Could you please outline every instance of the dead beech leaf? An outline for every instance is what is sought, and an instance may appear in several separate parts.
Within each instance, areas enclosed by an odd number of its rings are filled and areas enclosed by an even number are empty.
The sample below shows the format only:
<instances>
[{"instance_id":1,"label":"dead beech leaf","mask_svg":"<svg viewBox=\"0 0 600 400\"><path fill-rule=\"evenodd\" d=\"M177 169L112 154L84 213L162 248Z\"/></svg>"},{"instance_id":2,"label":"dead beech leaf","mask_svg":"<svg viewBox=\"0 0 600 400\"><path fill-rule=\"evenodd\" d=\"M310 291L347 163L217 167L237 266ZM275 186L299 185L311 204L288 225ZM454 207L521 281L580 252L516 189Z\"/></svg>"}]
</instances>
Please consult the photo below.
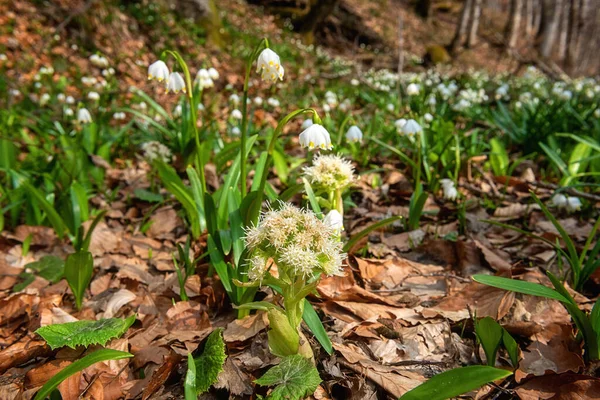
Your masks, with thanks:
<instances>
[{"instance_id":1,"label":"dead beech leaf","mask_svg":"<svg viewBox=\"0 0 600 400\"><path fill-rule=\"evenodd\" d=\"M424 377L416 373L408 371L400 371L397 367L385 366L370 360L363 360L355 364L344 361L340 361L341 365L352 370L360 375L365 376L383 389L395 398L398 398L425 381Z\"/></svg>"},{"instance_id":2,"label":"dead beech leaf","mask_svg":"<svg viewBox=\"0 0 600 400\"><path fill-rule=\"evenodd\" d=\"M229 323L223 333L223 338L225 342L243 342L253 337L268 326L267 314L263 312L259 312L256 314L247 316L242 319L236 319Z\"/></svg>"},{"instance_id":3,"label":"dead beech leaf","mask_svg":"<svg viewBox=\"0 0 600 400\"><path fill-rule=\"evenodd\" d=\"M218 389L226 389L229 393L231 397L244 395L248 396L253 394L253 387L248 383L252 380L249 375L242 371L230 357L228 357L223 365L223 369L217 378L218 380L213 386Z\"/></svg>"},{"instance_id":4,"label":"dead beech leaf","mask_svg":"<svg viewBox=\"0 0 600 400\"><path fill-rule=\"evenodd\" d=\"M153 374L151 379L144 391L142 395L142 400L147 400L151 396L165 383L172 373L176 368L177 364L181 361L182 357L176 354L172 353L165 361L159 369Z\"/></svg>"},{"instance_id":5,"label":"dead beech leaf","mask_svg":"<svg viewBox=\"0 0 600 400\"><path fill-rule=\"evenodd\" d=\"M510 259L509 254L504 254L500 255L496 253L498 252L487 247L481 242L477 240L474 240L475 245L480 249L484 256L486 260L495 271L502 272L506 272L511 270L512 268L511 264L505 260Z\"/></svg>"},{"instance_id":6,"label":"dead beech leaf","mask_svg":"<svg viewBox=\"0 0 600 400\"><path fill-rule=\"evenodd\" d=\"M181 226L182 222L173 208L169 206L161 208L155 211L150 219L151 223L150 227L147 232L147 235L152 238L161 237L168 233L172 232L177 226Z\"/></svg>"},{"instance_id":7,"label":"dead beech leaf","mask_svg":"<svg viewBox=\"0 0 600 400\"><path fill-rule=\"evenodd\" d=\"M45 326L55 324L59 324L78 321L78 319L72 316L60 308L56 307L51 308L53 309L44 309L41 311L40 326Z\"/></svg>"},{"instance_id":8,"label":"dead beech leaf","mask_svg":"<svg viewBox=\"0 0 600 400\"><path fill-rule=\"evenodd\" d=\"M514 390L521 400L544 400L548 399L557 400L569 400L600 399L600 379L588 376L571 373L565 373L563 374L549 374L544 376L536 377L519 386Z\"/></svg>"},{"instance_id":9,"label":"dead beech leaf","mask_svg":"<svg viewBox=\"0 0 600 400\"><path fill-rule=\"evenodd\" d=\"M44 340L39 340L33 339L29 336L24 336L18 341L0 351L0 374L12 367L17 366L30 360L39 357L51 354L51 351ZM32 337L35 334L31 333Z\"/></svg>"},{"instance_id":10,"label":"dead beech leaf","mask_svg":"<svg viewBox=\"0 0 600 400\"><path fill-rule=\"evenodd\" d=\"M89 251L96 257L102 256L106 253L114 252L119 246L121 239L121 234L116 232L107 226L106 222L102 221L97 226L92 233L92 235L89 247ZM92 222L88 220L84 226L88 229Z\"/></svg>"},{"instance_id":11,"label":"dead beech leaf","mask_svg":"<svg viewBox=\"0 0 600 400\"><path fill-rule=\"evenodd\" d=\"M120 289L119 291L113 294L108 302L105 307L105 311L102 315L98 315L98 320L101 316L101 318L111 318L116 315L119 310L125 305L135 300L137 295L126 289Z\"/></svg>"},{"instance_id":12,"label":"dead beech leaf","mask_svg":"<svg viewBox=\"0 0 600 400\"><path fill-rule=\"evenodd\" d=\"M494 216L496 220L503 221L507 221L516 219L521 218L527 215L531 212L535 210L540 210L539 204L528 204L514 203L504 207L495 208L497 209L494 212Z\"/></svg>"}]
</instances>

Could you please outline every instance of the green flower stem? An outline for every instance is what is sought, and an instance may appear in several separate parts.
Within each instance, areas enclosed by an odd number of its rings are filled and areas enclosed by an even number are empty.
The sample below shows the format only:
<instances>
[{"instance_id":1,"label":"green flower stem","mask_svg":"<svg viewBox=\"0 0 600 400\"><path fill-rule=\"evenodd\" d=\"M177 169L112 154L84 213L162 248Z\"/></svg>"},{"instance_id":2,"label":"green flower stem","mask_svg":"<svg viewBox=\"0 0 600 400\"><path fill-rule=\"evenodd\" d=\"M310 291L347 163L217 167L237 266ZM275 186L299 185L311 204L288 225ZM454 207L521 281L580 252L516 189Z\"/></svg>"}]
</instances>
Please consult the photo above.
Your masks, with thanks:
<instances>
[{"instance_id":1,"label":"green flower stem","mask_svg":"<svg viewBox=\"0 0 600 400\"><path fill-rule=\"evenodd\" d=\"M261 41L253 51L247 61L244 81L242 101L242 121L240 143L240 155L241 159L240 170L240 174L242 197L243 199L247 193L246 170L246 144L247 136L248 114L248 106L247 102L248 98L248 92L250 72L255 59L260 51L264 48L269 48L268 39L264 38Z\"/></svg>"},{"instance_id":2,"label":"green flower stem","mask_svg":"<svg viewBox=\"0 0 600 400\"><path fill-rule=\"evenodd\" d=\"M196 149L196 168L200 178L203 192L201 198L203 199L207 189L204 168L204 163L202 159L198 127L197 126L197 105L194 98L193 91L193 86L191 76L187 65L179 53L175 51L168 50L164 52L175 58L182 69L185 77L187 96L190 108L190 111L194 133Z\"/></svg>"},{"instance_id":3,"label":"green flower stem","mask_svg":"<svg viewBox=\"0 0 600 400\"><path fill-rule=\"evenodd\" d=\"M340 126L338 132L337 145L340 146L341 146L344 130L346 125L350 120L351 119L351 115L349 113L349 115L345 117Z\"/></svg>"}]
</instances>

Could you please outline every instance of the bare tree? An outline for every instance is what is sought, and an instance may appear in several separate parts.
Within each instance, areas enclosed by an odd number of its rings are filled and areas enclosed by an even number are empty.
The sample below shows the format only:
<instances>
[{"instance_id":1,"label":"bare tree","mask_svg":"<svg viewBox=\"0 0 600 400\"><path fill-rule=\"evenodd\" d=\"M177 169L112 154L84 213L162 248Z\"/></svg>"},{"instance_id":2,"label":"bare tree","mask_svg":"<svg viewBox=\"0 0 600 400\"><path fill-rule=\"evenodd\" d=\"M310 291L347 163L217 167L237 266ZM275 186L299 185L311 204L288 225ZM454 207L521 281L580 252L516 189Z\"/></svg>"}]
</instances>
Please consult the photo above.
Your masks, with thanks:
<instances>
[{"instance_id":1,"label":"bare tree","mask_svg":"<svg viewBox=\"0 0 600 400\"><path fill-rule=\"evenodd\" d=\"M521 24L522 11L523 7L522 0L511 0L510 9L510 14L508 23L506 28L505 37L506 45L508 49L516 48L516 46Z\"/></svg>"},{"instance_id":2,"label":"bare tree","mask_svg":"<svg viewBox=\"0 0 600 400\"><path fill-rule=\"evenodd\" d=\"M481 12L482 0L473 0L473 4L471 10L471 14L469 28L469 32L467 42L467 47L472 47L477 44L478 38L477 34L480 20Z\"/></svg>"},{"instance_id":3,"label":"bare tree","mask_svg":"<svg viewBox=\"0 0 600 400\"><path fill-rule=\"evenodd\" d=\"M454 51L463 46L466 36L470 18L472 6L474 0L465 0L455 35L450 46L453 51Z\"/></svg>"}]
</instances>

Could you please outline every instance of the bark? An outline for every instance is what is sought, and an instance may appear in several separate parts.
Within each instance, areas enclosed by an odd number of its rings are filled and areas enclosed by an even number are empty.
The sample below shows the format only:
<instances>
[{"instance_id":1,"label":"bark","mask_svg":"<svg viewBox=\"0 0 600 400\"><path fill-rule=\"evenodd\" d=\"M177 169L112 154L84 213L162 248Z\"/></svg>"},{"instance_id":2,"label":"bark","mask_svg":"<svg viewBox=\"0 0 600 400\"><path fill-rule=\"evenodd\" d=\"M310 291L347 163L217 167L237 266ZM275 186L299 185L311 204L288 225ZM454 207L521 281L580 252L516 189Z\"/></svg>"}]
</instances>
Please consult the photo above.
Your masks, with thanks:
<instances>
[{"instance_id":1,"label":"bark","mask_svg":"<svg viewBox=\"0 0 600 400\"><path fill-rule=\"evenodd\" d=\"M572 0L570 1L565 1L563 5L562 14L560 19L560 23L558 43L558 61L566 61L568 39L571 26L571 3L578 0Z\"/></svg>"},{"instance_id":2,"label":"bark","mask_svg":"<svg viewBox=\"0 0 600 400\"><path fill-rule=\"evenodd\" d=\"M543 1L545 0L532 0L533 4L533 30L532 34L536 36L536 38L539 34L541 29L542 21L542 16L544 8L544 4Z\"/></svg>"},{"instance_id":3,"label":"bark","mask_svg":"<svg viewBox=\"0 0 600 400\"><path fill-rule=\"evenodd\" d=\"M309 12L303 17L293 21L294 27L295 30L301 33L313 33L318 25L319 25L334 11L335 7L339 2L339 0L312 0Z\"/></svg>"},{"instance_id":4,"label":"bark","mask_svg":"<svg viewBox=\"0 0 600 400\"><path fill-rule=\"evenodd\" d=\"M474 0L465 0L465 1L458 24L456 32L451 44L450 47L453 51L463 46L467 32L468 27L471 14L472 5Z\"/></svg>"},{"instance_id":5,"label":"bark","mask_svg":"<svg viewBox=\"0 0 600 400\"><path fill-rule=\"evenodd\" d=\"M431 14L432 0L418 0L416 4L415 5L415 10L418 15L422 18L424 19L428 19L429 18Z\"/></svg>"},{"instance_id":6,"label":"bark","mask_svg":"<svg viewBox=\"0 0 600 400\"><path fill-rule=\"evenodd\" d=\"M516 47L521 24L522 10L522 0L511 0L510 14L509 19L506 30L505 36L505 40L508 50Z\"/></svg>"},{"instance_id":7,"label":"bark","mask_svg":"<svg viewBox=\"0 0 600 400\"><path fill-rule=\"evenodd\" d=\"M541 39L539 47L540 55L544 58L550 58L555 47L559 34L559 30L560 20L562 12L564 0L543 0L543 5L540 38Z\"/></svg>"},{"instance_id":8,"label":"bark","mask_svg":"<svg viewBox=\"0 0 600 400\"><path fill-rule=\"evenodd\" d=\"M469 32L467 42L467 47L472 47L476 45L478 41L478 37L477 34L480 20L482 0L473 0L473 5L472 5L470 21L469 28Z\"/></svg>"},{"instance_id":9,"label":"bark","mask_svg":"<svg viewBox=\"0 0 600 400\"><path fill-rule=\"evenodd\" d=\"M535 35L534 26L534 6L535 0L525 0L525 7L524 11L526 24L525 23L526 28L525 29L527 37L528 39Z\"/></svg>"}]
</instances>

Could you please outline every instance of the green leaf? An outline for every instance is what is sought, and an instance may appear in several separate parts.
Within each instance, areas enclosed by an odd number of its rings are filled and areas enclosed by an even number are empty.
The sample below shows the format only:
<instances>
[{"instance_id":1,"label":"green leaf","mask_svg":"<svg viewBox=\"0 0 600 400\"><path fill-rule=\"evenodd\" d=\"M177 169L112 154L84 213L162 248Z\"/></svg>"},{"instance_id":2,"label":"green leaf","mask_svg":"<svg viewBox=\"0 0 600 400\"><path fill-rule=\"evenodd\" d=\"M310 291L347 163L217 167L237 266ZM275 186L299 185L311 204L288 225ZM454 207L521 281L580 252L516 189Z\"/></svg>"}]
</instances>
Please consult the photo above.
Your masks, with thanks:
<instances>
[{"instance_id":1,"label":"green leaf","mask_svg":"<svg viewBox=\"0 0 600 400\"><path fill-rule=\"evenodd\" d=\"M486 384L510 376L512 372L488 366L466 366L468 367L457 368L434 376L426 382L408 392L399 398L402 400L444 400L458 396L473 390L477 389Z\"/></svg>"},{"instance_id":2,"label":"green leaf","mask_svg":"<svg viewBox=\"0 0 600 400\"><path fill-rule=\"evenodd\" d=\"M585 171L588 163L587 159L590 155L592 151L591 147L584 143L578 143L572 151L569 158L568 165L568 170L571 175L576 175Z\"/></svg>"},{"instance_id":3,"label":"green leaf","mask_svg":"<svg viewBox=\"0 0 600 400\"><path fill-rule=\"evenodd\" d=\"M332 343L318 315L314 309L312 305L308 300L304 299L303 319L311 331L328 354L331 355L333 354L333 350Z\"/></svg>"},{"instance_id":4,"label":"green leaf","mask_svg":"<svg viewBox=\"0 0 600 400\"><path fill-rule=\"evenodd\" d=\"M273 367L260 378L254 382L262 386L276 386L268 398L274 400L300 400L314 393L321 381L321 379L317 370L310 360L300 355L294 355L283 358L280 364Z\"/></svg>"},{"instance_id":5,"label":"green leaf","mask_svg":"<svg viewBox=\"0 0 600 400\"><path fill-rule=\"evenodd\" d=\"M233 292L231 284L231 278L232 278L229 274L228 267L225 261L221 252L217 246L213 237L209 234L207 238L208 247L208 251L210 258L210 262L217 272L222 284L231 298Z\"/></svg>"},{"instance_id":6,"label":"green leaf","mask_svg":"<svg viewBox=\"0 0 600 400\"><path fill-rule=\"evenodd\" d=\"M502 338L503 344L506 350L509 355L512 364L515 369L518 367L519 359L519 348L517 343L507 330L503 328L503 333Z\"/></svg>"},{"instance_id":7,"label":"green leaf","mask_svg":"<svg viewBox=\"0 0 600 400\"><path fill-rule=\"evenodd\" d=\"M560 301L564 303L570 303L569 300L554 290L540 284L501 277L480 274L472 275L472 279L477 282L490 286L506 290L530 295L543 297Z\"/></svg>"},{"instance_id":8,"label":"green leaf","mask_svg":"<svg viewBox=\"0 0 600 400\"><path fill-rule=\"evenodd\" d=\"M85 320L45 326L36 330L36 333L42 337L52 349L67 346L74 349L78 346L88 346L94 344L99 344L103 346L110 340L122 336L135 321L137 315L133 315L125 319L115 318L103 319L97 321L89 320Z\"/></svg>"},{"instance_id":9,"label":"green leaf","mask_svg":"<svg viewBox=\"0 0 600 400\"><path fill-rule=\"evenodd\" d=\"M509 159L508 154L505 147L499 138L495 137L490 140L491 151L490 156L490 161L493 171L496 176L500 176L505 175L508 168L509 163Z\"/></svg>"},{"instance_id":10,"label":"green leaf","mask_svg":"<svg viewBox=\"0 0 600 400\"><path fill-rule=\"evenodd\" d=\"M42 192L35 188L28 182L23 182L22 187L33 197L35 201L42 209L46 214L46 216L52 225L58 237L62 238L66 229L65 223L58 213L54 208L54 206L47 201Z\"/></svg>"},{"instance_id":11,"label":"green leaf","mask_svg":"<svg viewBox=\"0 0 600 400\"><path fill-rule=\"evenodd\" d=\"M321 208L312 188L312 187L309 182L306 178L302 178L303 184L304 182L304 187L310 203L312 209L317 215L321 215L322 213Z\"/></svg>"},{"instance_id":12,"label":"green leaf","mask_svg":"<svg viewBox=\"0 0 600 400\"><path fill-rule=\"evenodd\" d=\"M184 385L185 400L198 400L198 394L196 390L196 366L191 352L188 355L188 360L187 365L188 367L185 378Z\"/></svg>"},{"instance_id":13,"label":"green leaf","mask_svg":"<svg viewBox=\"0 0 600 400\"><path fill-rule=\"evenodd\" d=\"M63 277L64 273L64 268L65 262L60 258L56 256L49 255L43 257L38 261L27 264L25 267L36 271L38 275L52 283L56 283Z\"/></svg>"},{"instance_id":14,"label":"green leaf","mask_svg":"<svg viewBox=\"0 0 600 400\"><path fill-rule=\"evenodd\" d=\"M196 377L196 393L199 394L206 392L217 380L218 374L222 371L224 363L226 359L225 346L221 333L222 329L216 329L209 335L205 345L204 351L202 355L195 359Z\"/></svg>"},{"instance_id":15,"label":"green leaf","mask_svg":"<svg viewBox=\"0 0 600 400\"><path fill-rule=\"evenodd\" d=\"M71 254L67 257L64 270L65 277L75 297L77 308L81 309L82 302L84 294L91 280L93 272L93 259L92 254L88 251L81 251Z\"/></svg>"},{"instance_id":16,"label":"green leaf","mask_svg":"<svg viewBox=\"0 0 600 400\"><path fill-rule=\"evenodd\" d=\"M59 384L72 375L87 368L95 363L110 360L116 360L133 357L133 355L129 353L111 349L100 349L74 362L63 369L51 378L38 392L33 400L42 400L46 398L57 388Z\"/></svg>"},{"instance_id":17,"label":"green leaf","mask_svg":"<svg viewBox=\"0 0 600 400\"><path fill-rule=\"evenodd\" d=\"M143 201L154 203L160 202L164 200L163 196L157 193L154 193L146 189L140 188L135 188L134 193L135 197Z\"/></svg>"},{"instance_id":18,"label":"green leaf","mask_svg":"<svg viewBox=\"0 0 600 400\"><path fill-rule=\"evenodd\" d=\"M503 335L503 328L495 320L490 317L486 317L476 322L475 327L476 334L485 352L487 364L494 367L496 359L496 355L502 341Z\"/></svg>"}]
</instances>

